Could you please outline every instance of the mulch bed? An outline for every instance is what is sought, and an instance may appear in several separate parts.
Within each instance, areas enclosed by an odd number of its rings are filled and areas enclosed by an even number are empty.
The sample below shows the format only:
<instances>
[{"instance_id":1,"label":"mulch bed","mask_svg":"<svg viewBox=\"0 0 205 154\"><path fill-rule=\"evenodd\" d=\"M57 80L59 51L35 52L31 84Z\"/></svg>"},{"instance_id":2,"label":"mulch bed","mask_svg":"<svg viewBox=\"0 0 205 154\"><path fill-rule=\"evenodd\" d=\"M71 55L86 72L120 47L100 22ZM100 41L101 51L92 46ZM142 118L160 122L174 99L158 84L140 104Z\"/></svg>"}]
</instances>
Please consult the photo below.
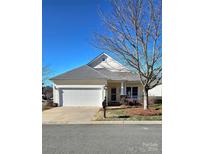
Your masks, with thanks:
<instances>
[{"instance_id":1,"label":"mulch bed","mask_svg":"<svg viewBox=\"0 0 205 154\"><path fill-rule=\"evenodd\" d=\"M131 116L136 115L151 116L157 115L161 115L162 113L162 109L157 109L157 110L153 108L148 108L150 109L145 110L142 108L129 108L131 109L127 109L126 114L127 112L127 115Z\"/></svg>"}]
</instances>

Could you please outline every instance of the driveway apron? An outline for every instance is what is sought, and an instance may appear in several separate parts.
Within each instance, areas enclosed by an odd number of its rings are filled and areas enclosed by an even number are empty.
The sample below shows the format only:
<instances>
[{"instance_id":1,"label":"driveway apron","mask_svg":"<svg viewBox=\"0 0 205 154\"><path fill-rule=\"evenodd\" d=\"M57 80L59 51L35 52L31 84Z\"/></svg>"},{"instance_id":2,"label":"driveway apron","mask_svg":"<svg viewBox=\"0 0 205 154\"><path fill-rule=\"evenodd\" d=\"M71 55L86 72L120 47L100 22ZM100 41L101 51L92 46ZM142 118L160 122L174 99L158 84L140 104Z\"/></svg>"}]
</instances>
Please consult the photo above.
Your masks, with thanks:
<instances>
[{"instance_id":1,"label":"driveway apron","mask_svg":"<svg viewBox=\"0 0 205 154\"><path fill-rule=\"evenodd\" d=\"M52 109L43 111L42 115L42 119L43 123L53 123L76 122L87 122L91 121L96 112L99 110L99 107L57 107Z\"/></svg>"}]
</instances>

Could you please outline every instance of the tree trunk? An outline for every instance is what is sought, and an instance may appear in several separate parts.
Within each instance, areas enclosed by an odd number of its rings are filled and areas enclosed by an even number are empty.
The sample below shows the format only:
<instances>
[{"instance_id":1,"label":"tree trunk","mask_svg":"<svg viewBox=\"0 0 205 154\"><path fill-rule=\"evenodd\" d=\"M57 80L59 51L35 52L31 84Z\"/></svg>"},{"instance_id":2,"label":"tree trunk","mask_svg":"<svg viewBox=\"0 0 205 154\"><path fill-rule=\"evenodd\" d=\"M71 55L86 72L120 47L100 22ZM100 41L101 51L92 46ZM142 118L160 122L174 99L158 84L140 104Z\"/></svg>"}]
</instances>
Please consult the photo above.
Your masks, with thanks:
<instances>
[{"instance_id":1,"label":"tree trunk","mask_svg":"<svg viewBox=\"0 0 205 154\"><path fill-rule=\"evenodd\" d=\"M145 87L144 90L144 110L148 109L148 91Z\"/></svg>"}]
</instances>

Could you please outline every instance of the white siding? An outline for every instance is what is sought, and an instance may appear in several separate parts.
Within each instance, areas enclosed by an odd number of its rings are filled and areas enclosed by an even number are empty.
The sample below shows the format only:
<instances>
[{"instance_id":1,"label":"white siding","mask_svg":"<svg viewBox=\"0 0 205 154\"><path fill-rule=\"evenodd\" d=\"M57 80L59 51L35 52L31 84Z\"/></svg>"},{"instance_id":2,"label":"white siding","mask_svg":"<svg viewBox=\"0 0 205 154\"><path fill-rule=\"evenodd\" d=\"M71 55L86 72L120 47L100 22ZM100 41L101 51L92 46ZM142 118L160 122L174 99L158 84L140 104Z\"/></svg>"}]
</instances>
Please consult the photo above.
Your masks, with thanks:
<instances>
[{"instance_id":1,"label":"white siding","mask_svg":"<svg viewBox=\"0 0 205 154\"><path fill-rule=\"evenodd\" d=\"M149 90L149 96L162 96L162 85L159 85L153 88L154 89Z\"/></svg>"},{"instance_id":2,"label":"white siding","mask_svg":"<svg viewBox=\"0 0 205 154\"><path fill-rule=\"evenodd\" d=\"M97 68L105 68L111 71L128 71L125 67L115 60L109 56L108 56L104 54L102 55L91 63L92 64L89 64L90 67ZM105 61L102 60L105 59Z\"/></svg>"},{"instance_id":3,"label":"white siding","mask_svg":"<svg viewBox=\"0 0 205 154\"><path fill-rule=\"evenodd\" d=\"M54 103L58 103L59 105L59 93L58 89L57 89L55 84L53 84L53 99Z\"/></svg>"}]
</instances>

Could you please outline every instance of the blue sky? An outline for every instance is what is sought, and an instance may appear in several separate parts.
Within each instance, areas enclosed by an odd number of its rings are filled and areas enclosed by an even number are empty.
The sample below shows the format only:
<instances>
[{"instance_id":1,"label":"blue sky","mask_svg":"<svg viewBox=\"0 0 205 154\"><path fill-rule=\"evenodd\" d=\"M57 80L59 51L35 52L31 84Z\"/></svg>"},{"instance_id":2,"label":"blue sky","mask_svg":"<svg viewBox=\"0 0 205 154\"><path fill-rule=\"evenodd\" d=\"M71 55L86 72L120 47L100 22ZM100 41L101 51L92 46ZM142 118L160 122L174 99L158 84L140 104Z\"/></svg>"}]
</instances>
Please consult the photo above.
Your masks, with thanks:
<instances>
[{"instance_id":1,"label":"blue sky","mask_svg":"<svg viewBox=\"0 0 205 154\"><path fill-rule=\"evenodd\" d=\"M86 64L98 55L104 51L94 48L91 44L91 39L94 32L98 32L100 33L104 31L104 27L100 18L97 12L99 6L104 12L108 13L110 8L109 0L43 0L43 55L43 66L48 65L53 72L50 76L54 76L80 66ZM115 57L114 55L109 53L111 56ZM161 39L159 43L161 44Z\"/></svg>"},{"instance_id":2,"label":"blue sky","mask_svg":"<svg viewBox=\"0 0 205 154\"><path fill-rule=\"evenodd\" d=\"M108 9L108 4L106 0L43 0L43 54L43 65L49 65L53 72L53 76L79 66L87 63L95 57L102 52L94 48L90 43L93 32L98 32L103 29L102 24L99 17L97 12L97 8L100 7L104 10Z\"/></svg>"}]
</instances>

